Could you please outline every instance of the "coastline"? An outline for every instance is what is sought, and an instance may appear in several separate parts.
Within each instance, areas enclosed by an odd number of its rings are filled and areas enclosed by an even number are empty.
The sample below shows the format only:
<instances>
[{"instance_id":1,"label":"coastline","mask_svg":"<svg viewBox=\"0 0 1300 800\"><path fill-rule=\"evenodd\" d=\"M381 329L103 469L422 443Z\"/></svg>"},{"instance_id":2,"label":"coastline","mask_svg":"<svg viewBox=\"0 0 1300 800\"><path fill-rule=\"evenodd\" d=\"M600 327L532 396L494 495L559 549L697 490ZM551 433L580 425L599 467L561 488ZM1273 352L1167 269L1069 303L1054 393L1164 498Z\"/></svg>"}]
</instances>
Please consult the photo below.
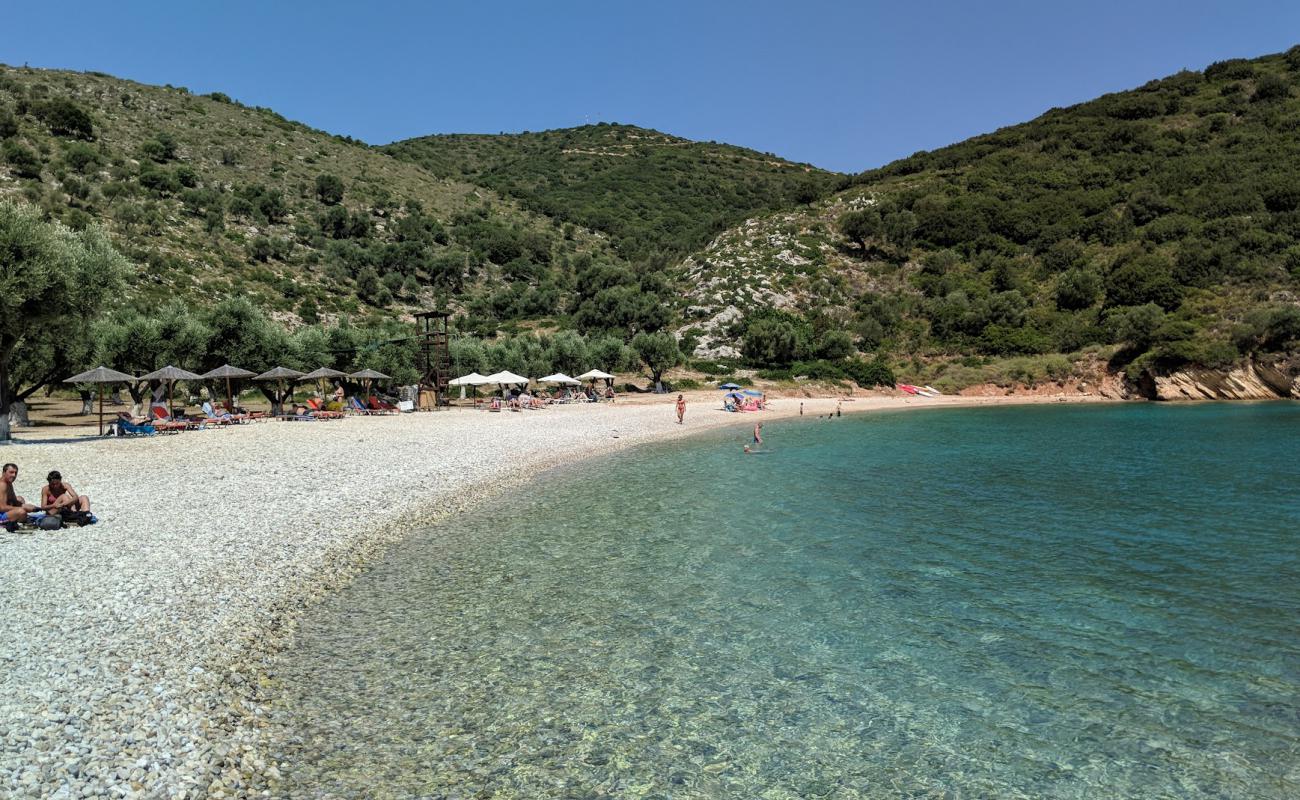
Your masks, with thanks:
<instances>
[{"instance_id":1,"label":"coastline","mask_svg":"<svg viewBox=\"0 0 1300 800\"><path fill-rule=\"evenodd\" d=\"M5 790L15 796L80 795L122 788L127 796L243 796L277 770L260 755L258 735L267 668L293 635L299 614L326 593L339 589L390 545L410 532L525 484L541 470L593 454L720 428L788 418L834 412L835 398L780 398L763 414L725 414L692 401L685 426L676 425L668 396L600 406L567 406L539 412L487 414L459 408L427 414L302 425L273 423L134 441L106 440L20 445L6 455L23 467L18 492L29 495L44 471L56 467L95 502L102 524L93 528L29 535L5 534L0 556L4 706L0 708L0 768L6 773ZM1073 402L1113 402L1099 396L858 397L842 405L846 414L886 410Z\"/></svg>"}]
</instances>

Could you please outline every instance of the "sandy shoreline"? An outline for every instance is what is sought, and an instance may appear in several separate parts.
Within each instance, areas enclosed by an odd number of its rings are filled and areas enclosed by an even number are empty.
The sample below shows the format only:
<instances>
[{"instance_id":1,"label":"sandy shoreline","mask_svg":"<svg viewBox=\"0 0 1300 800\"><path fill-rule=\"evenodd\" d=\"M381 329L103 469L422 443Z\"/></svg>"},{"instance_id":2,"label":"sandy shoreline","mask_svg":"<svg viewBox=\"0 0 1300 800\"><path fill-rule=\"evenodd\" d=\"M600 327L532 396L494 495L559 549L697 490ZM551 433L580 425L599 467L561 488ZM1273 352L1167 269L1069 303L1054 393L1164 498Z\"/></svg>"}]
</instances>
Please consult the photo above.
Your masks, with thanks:
<instances>
[{"instance_id":1,"label":"sandy shoreline","mask_svg":"<svg viewBox=\"0 0 1300 800\"><path fill-rule=\"evenodd\" d=\"M675 423L670 397L611 405L559 407L536 412L491 414L464 409L382 418L355 418L329 423L269 423L140 440L48 441L4 447L5 460L20 464L19 493L32 497L48 469L59 469L79 490L95 499L100 526L28 535L0 534L0 794L20 797L243 796L275 770L258 753L259 671L293 632L297 615L323 593L339 588L394 540L445 515L525 483L546 465L730 425L747 425L805 414L822 416L836 409L836 399L777 398L763 414L723 414L714 401L692 401L684 427ZM859 397L841 405L845 413L898 409L1103 401L1095 396L1056 397Z\"/></svg>"}]
</instances>

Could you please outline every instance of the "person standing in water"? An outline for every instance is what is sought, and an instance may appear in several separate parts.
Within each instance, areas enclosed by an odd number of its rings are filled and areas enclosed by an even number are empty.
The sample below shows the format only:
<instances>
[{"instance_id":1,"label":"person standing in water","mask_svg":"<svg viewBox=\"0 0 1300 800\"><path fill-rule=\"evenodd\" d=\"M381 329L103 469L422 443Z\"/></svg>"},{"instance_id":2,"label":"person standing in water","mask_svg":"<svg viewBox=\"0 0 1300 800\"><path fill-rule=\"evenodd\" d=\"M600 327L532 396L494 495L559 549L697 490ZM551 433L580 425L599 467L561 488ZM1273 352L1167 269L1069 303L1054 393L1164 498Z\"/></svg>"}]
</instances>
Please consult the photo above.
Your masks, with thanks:
<instances>
[{"instance_id":1,"label":"person standing in water","mask_svg":"<svg viewBox=\"0 0 1300 800\"><path fill-rule=\"evenodd\" d=\"M684 424L684 415L686 408L686 402L683 395L679 393L679 395L676 401L676 411L678 424Z\"/></svg>"},{"instance_id":2,"label":"person standing in water","mask_svg":"<svg viewBox=\"0 0 1300 800\"><path fill-rule=\"evenodd\" d=\"M760 422L755 425L753 432L753 444L757 447L762 445L762 439L761 435L762 423Z\"/></svg>"}]
</instances>

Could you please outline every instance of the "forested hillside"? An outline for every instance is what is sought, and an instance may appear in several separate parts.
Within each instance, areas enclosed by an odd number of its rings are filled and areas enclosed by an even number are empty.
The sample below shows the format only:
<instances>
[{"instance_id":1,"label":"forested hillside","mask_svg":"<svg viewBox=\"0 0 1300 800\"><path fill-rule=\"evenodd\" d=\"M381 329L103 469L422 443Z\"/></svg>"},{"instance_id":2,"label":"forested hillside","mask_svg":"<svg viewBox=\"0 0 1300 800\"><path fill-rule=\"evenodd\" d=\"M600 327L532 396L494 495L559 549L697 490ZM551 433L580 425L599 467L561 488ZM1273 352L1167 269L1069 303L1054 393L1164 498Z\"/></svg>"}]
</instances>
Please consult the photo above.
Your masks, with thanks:
<instances>
[{"instance_id":1,"label":"forested hillside","mask_svg":"<svg viewBox=\"0 0 1300 800\"><path fill-rule=\"evenodd\" d=\"M568 129L508 135L439 135L406 140L382 148L395 157L417 163L437 175L461 179L489 187L551 217L606 233L619 252L631 261L644 261L685 253L704 245L712 236L758 212L796 206L822 197L843 180L843 176L739 147L691 141L635 126L604 123Z\"/></svg>"},{"instance_id":2,"label":"forested hillside","mask_svg":"<svg viewBox=\"0 0 1300 800\"><path fill-rule=\"evenodd\" d=\"M434 176L415 165L391 158L361 143L336 137L288 120L268 109L246 107L219 93L198 97L181 88L148 86L99 74L0 67L0 195L22 199L77 230L98 222L138 270L120 300L145 307L173 297L197 304L238 295L291 324L341 317L390 319L405 310L445 303L458 310L474 306L485 329L503 321L552 316L565 302L577 262L623 263L603 240L571 225L566 229L484 188Z\"/></svg>"},{"instance_id":3,"label":"forested hillside","mask_svg":"<svg viewBox=\"0 0 1300 800\"><path fill-rule=\"evenodd\" d=\"M748 361L779 367L818 355L819 340L848 330L857 348L881 351L919 371L935 362L974 368L997 359L1091 350L1132 368L1187 363L1220 366L1251 354L1294 352L1300 328L1300 46L1280 55L1216 63L1202 73L1185 71L1126 92L1112 94L940 150L922 153L855 177L853 187L811 207L757 219L726 233L682 264L684 338L701 353L717 354L738 341Z\"/></svg>"}]
</instances>

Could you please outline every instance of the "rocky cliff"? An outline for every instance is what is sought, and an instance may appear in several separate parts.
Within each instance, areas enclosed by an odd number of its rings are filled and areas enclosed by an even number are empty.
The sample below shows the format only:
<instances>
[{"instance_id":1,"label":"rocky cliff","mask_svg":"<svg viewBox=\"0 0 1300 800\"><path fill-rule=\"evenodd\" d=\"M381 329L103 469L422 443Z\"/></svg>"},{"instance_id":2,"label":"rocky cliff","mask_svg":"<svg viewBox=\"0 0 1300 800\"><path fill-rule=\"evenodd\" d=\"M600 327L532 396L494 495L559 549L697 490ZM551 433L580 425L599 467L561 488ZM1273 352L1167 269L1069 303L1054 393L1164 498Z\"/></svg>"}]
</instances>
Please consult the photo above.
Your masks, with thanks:
<instances>
[{"instance_id":1,"label":"rocky cliff","mask_svg":"<svg viewBox=\"0 0 1300 800\"><path fill-rule=\"evenodd\" d=\"M1187 368L1167 371L1145 371L1137 382L1137 394L1155 400L1258 400L1288 398L1300 398L1300 376L1283 365L1265 365L1248 362L1230 369Z\"/></svg>"}]
</instances>

